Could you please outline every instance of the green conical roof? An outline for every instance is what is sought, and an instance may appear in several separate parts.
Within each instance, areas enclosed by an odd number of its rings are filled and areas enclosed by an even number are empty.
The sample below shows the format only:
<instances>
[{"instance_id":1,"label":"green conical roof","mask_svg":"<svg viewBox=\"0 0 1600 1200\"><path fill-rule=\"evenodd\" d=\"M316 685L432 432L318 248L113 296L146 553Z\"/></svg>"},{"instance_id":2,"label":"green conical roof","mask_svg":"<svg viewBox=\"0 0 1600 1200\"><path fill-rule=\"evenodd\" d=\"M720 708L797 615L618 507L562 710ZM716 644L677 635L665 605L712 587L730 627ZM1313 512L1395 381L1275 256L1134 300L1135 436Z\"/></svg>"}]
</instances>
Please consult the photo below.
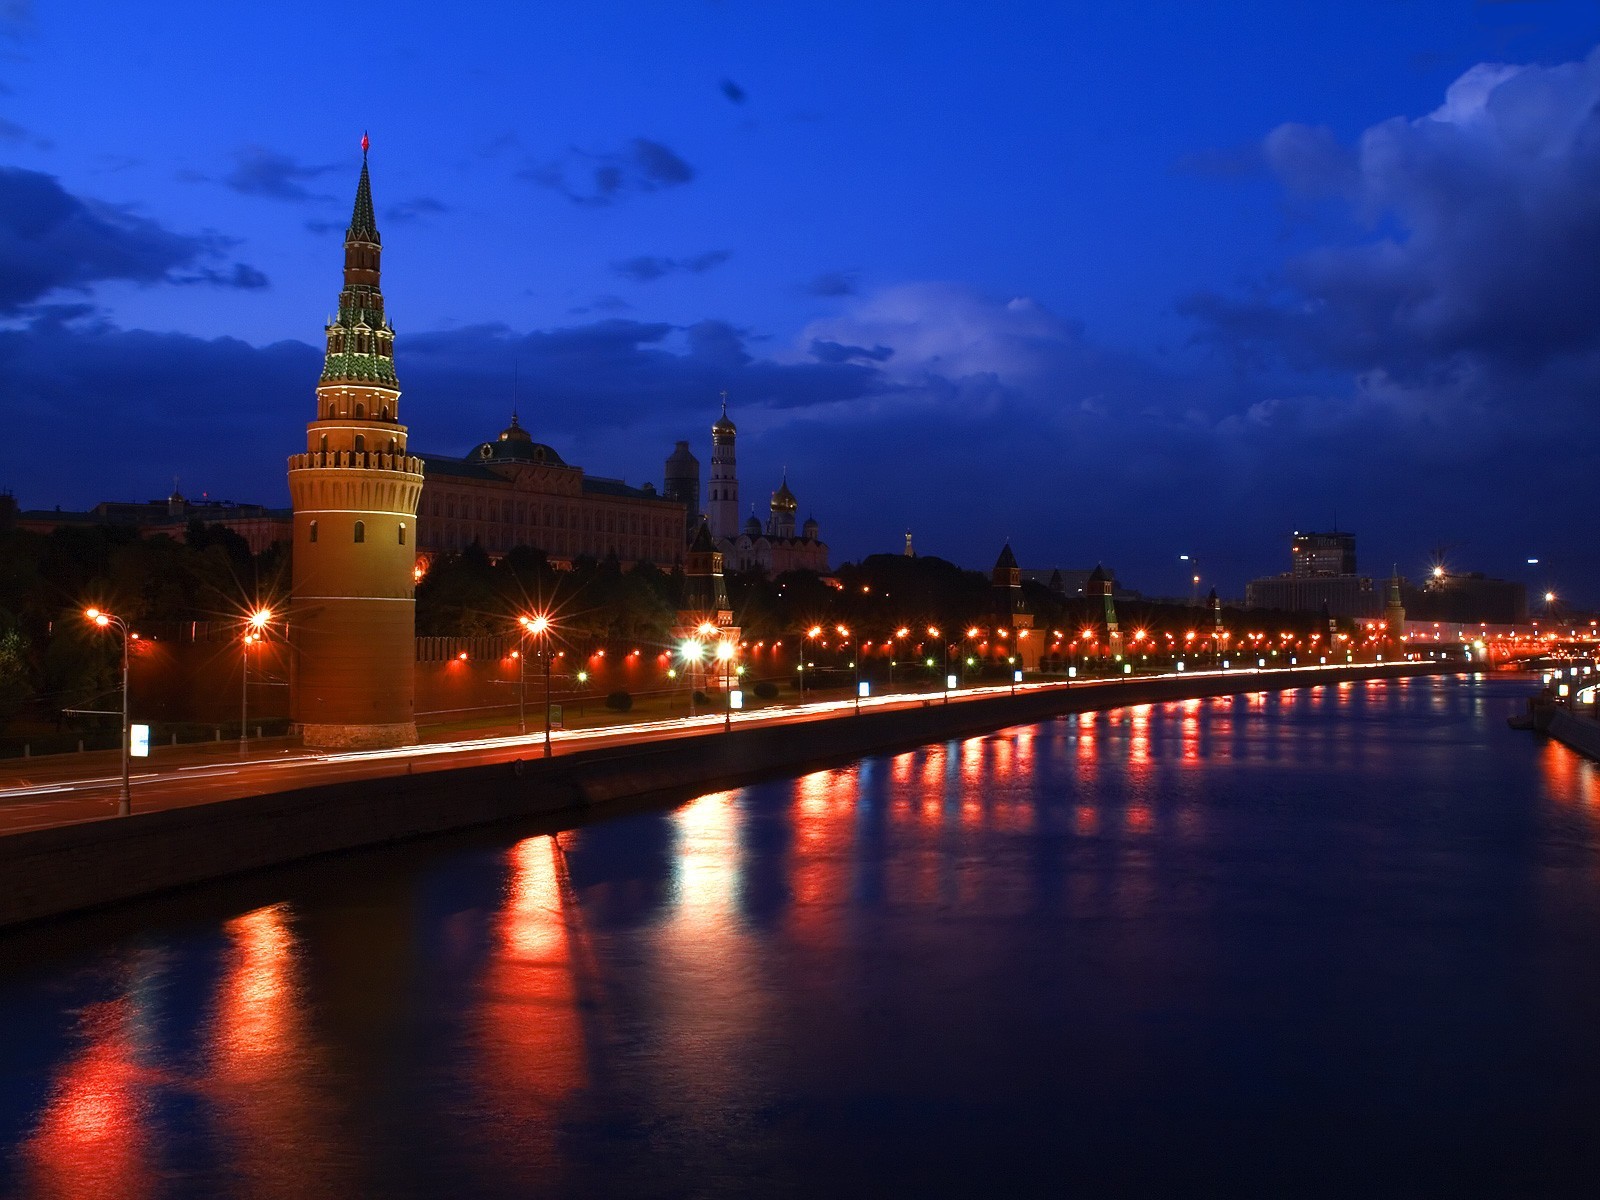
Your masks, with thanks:
<instances>
[{"instance_id":1,"label":"green conical roof","mask_svg":"<svg viewBox=\"0 0 1600 1200\"><path fill-rule=\"evenodd\" d=\"M381 244L381 240L376 227L366 155L364 151L361 172L353 210L352 220L347 232L347 241L358 240Z\"/></svg>"}]
</instances>

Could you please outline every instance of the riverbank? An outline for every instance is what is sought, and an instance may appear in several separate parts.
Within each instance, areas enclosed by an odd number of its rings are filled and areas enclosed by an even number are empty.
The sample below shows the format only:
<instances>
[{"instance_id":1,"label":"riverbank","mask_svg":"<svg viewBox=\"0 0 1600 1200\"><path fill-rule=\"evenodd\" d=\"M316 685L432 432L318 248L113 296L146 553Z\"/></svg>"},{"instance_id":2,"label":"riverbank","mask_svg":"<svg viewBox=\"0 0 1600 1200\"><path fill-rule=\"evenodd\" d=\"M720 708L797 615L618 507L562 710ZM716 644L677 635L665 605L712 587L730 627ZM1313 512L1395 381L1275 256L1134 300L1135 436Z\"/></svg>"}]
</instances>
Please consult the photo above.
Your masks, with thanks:
<instances>
[{"instance_id":1,"label":"riverbank","mask_svg":"<svg viewBox=\"0 0 1600 1200\"><path fill-rule=\"evenodd\" d=\"M346 781L193 806L0 836L0 926L17 925L326 854L529 817L585 819L620 801L689 794L815 770L858 758L1081 711L1372 679L1461 673L1456 665L1430 661L1320 669L1176 675L973 697L948 705L933 697L916 706L876 709L800 724L736 727L730 731L460 768Z\"/></svg>"}]
</instances>

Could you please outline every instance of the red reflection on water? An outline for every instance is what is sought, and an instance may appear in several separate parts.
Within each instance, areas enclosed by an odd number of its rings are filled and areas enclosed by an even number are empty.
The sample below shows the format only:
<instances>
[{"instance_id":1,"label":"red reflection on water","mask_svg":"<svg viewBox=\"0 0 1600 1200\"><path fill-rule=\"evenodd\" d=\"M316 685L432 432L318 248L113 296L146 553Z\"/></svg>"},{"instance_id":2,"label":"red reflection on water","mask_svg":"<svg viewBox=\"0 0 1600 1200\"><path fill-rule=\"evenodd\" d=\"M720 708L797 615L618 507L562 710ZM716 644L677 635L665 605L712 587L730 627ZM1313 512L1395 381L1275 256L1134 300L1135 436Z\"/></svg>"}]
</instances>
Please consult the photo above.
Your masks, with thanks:
<instances>
[{"instance_id":1,"label":"red reflection on water","mask_svg":"<svg viewBox=\"0 0 1600 1200\"><path fill-rule=\"evenodd\" d=\"M308 1029L297 974L299 951L283 904L246 913L223 926L231 944L208 1033L211 1073L204 1083L216 1106L219 1128L229 1140L229 1160L247 1195L296 1195L349 1186L328 1174L339 1137L337 1115L320 1087L325 1083L325 1062Z\"/></svg>"},{"instance_id":2,"label":"red reflection on water","mask_svg":"<svg viewBox=\"0 0 1600 1200\"><path fill-rule=\"evenodd\" d=\"M1594 763L1553 739L1545 739L1542 744L1539 763L1547 792L1561 808L1585 810L1591 817L1600 816L1600 772Z\"/></svg>"},{"instance_id":3,"label":"red reflection on water","mask_svg":"<svg viewBox=\"0 0 1600 1200\"><path fill-rule=\"evenodd\" d=\"M1081 764L1097 765L1097 751L1096 712L1087 712L1078 715L1077 722L1076 756Z\"/></svg>"},{"instance_id":4,"label":"red reflection on water","mask_svg":"<svg viewBox=\"0 0 1600 1200\"><path fill-rule=\"evenodd\" d=\"M969 738L962 742L959 749L961 782L968 787L980 787L985 779L984 749L985 745L983 738Z\"/></svg>"},{"instance_id":5,"label":"red reflection on water","mask_svg":"<svg viewBox=\"0 0 1600 1200\"><path fill-rule=\"evenodd\" d=\"M21 1150L30 1194L45 1197L142 1197L152 1192L155 1173L150 1133L145 1117L147 1075L138 1060L135 1004L129 996L124 996L85 1008L79 1028L86 1045L60 1068L37 1126Z\"/></svg>"},{"instance_id":6,"label":"red reflection on water","mask_svg":"<svg viewBox=\"0 0 1600 1200\"><path fill-rule=\"evenodd\" d=\"M795 857L790 886L800 906L826 905L838 900L846 883L847 864L854 826L853 813L859 780L855 767L837 771L816 772L797 781L795 809ZM726 850L726 862L731 866L736 861L737 847L730 844ZM705 844L702 849L709 852L713 847Z\"/></svg>"},{"instance_id":7,"label":"red reflection on water","mask_svg":"<svg viewBox=\"0 0 1600 1200\"><path fill-rule=\"evenodd\" d=\"M1126 826L1131 833L1142 834L1150 832L1154 826L1153 810L1147 805L1138 804L1129 807L1126 812Z\"/></svg>"},{"instance_id":8,"label":"red reflection on water","mask_svg":"<svg viewBox=\"0 0 1600 1200\"><path fill-rule=\"evenodd\" d=\"M1180 763L1187 768L1197 768L1200 763L1200 705L1198 701L1191 701L1184 704L1180 724L1181 748Z\"/></svg>"},{"instance_id":9,"label":"red reflection on water","mask_svg":"<svg viewBox=\"0 0 1600 1200\"><path fill-rule=\"evenodd\" d=\"M569 920L570 892L561 850L555 836L537 836L519 842L509 851L512 871L504 905L498 917L496 945L479 987L477 1052L472 1067L480 1092L482 1109L494 1116L479 1132L491 1141L500 1142L507 1157L546 1160L556 1152L556 1130L566 1096L587 1083L588 1074L574 965L574 934Z\"/></svg>"},{"instance_id":10,"label":"red reflection on water","mask_svg":"<svg viewBox=\"0 0 1600 1200\"><path fill-rule=\"evenodd\" d=\"M1091 805L1078 805L1075 811L1075 828L1077 833L1084 835L1094 834L1097 830L1099 823L1099 816L1097 810Z\"/></svg>"},{"instance_id":11,"label":"red reflection on water","mask_svg":"<svg viewBox=\"0 0 1600 1200\"><path fill-rule=\"evenodd\" d=\"M913 763L916 756L911 751L893 757L890 764L891 780L898 785L904 785L910 781Z\"/></svg>"}]
</instances>

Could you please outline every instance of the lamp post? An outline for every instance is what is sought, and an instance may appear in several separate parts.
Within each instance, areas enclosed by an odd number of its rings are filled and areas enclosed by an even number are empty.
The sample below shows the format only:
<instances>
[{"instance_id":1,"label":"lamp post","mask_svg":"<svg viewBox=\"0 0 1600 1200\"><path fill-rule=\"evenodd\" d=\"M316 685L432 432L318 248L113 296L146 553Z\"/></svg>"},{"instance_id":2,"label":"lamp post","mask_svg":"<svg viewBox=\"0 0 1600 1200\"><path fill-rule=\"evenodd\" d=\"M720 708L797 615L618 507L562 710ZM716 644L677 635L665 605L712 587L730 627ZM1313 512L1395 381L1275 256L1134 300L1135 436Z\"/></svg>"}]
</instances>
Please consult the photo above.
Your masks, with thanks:
<instances>
[{"instance_id":1,"label":"lamp post","mask_svg":"<svg viewBox=\"0 0 1600 1200\"><path fill-rule=\"evenodd\" d=\"M941 644L941 653L939 661L939 674L944 703L948 704L948 651L947 640L940 627L929 625L926 633L931 637L939 637Z\"/></svg>"},{"instance_id":2,"label":"lamp post","mask_svg":"<svg viewBox=\"0 0 1600 1200\"><path fill-rule=\"evenodd\" d=\"M693 668L702 663L705 650L704 643L693 637L682 640L679 649L679 654L684 663L689 685L689 716L691 720L695 715L694 686L695 682Z\"/></svg>"},{"instance_id":3,"label":"lamp post","mask_svg":"<svg viewBox=\"0 0 1600 1200\"><path fill-rule=\"evenodd\" d=\"M842 639L851 639L849 643L851 648L854 689L854 711L858 716L860 711L860 665L861 659L860 646L853 640L850 629L843 625L839 625L835 628Z\"/></svg>"},{"instance_id":4,"label":"lamp post","mask_svg":"<svg viewBox=\"0 0 1600 1200\"><path fill-rule=\"evenodd\" d=\"M129 680L129 629L124 619L94 608L88 608L84 615L95 625L100 628L115 626L122 637L122 698L121 783L118 816L128 816L131 812L130 769Z\"/></svg>"},{"instance_id":5,"label":"lamp post","mask_svg":"<svg viewBox=\"0 0 1600 1200\"><path fill-rule=\"evenodd\" d=\"M247 752L248 737L247 722L248 669L251 646L264 640L264 631L272 616L270 609L262 608L250 614L245 623L246 630L242 640L241 724L240 741L240 753L243 757Z\"/></svg>"},{"instance_id":6,"label":"lamp post","mask_svg":"<svg viewBox=\"0 0 1600 1200\"><path fill-rule=\"evenodd\" d=\"M729 680L731 661L735 653L735 647L731 641L724 639L719 642L716 649L716 657L722 665L723 683L725 699L725 731L731 731L732 692Z\"/></svg>"},{"instance_id":7,"label":"lamp post","mask_svg":"<svg viewBox=\"0 0 1600 1200\"><path fill-rule=\"evenodd\" d=\"M807 651L807 643L813 641L821 636L822 630L819 625L814 625L805 631L804 637L800 639L801 702L804 703L806 686L804 671L805 667L805 658Z\"/></svg>"},{"instance_id":8,"label":"lamp post","mask_svg":"<svg viewBox=\"0 0 1600 1200\"><path fill-rule=\"evenodd\" d=\"M551 757L551 700L550 659L548 643L551 626L549 618L543 614L519 617L519 623L527 633L539 639L540 651L544 661L545 687L545 707L543 752L545 757ZM519 716L524 712L523 696L525 692L525 667L519 667ZM524 716L521 732L526 733ZM525 655L519 661L525 661Z\"/></svg>"}]
</instances>

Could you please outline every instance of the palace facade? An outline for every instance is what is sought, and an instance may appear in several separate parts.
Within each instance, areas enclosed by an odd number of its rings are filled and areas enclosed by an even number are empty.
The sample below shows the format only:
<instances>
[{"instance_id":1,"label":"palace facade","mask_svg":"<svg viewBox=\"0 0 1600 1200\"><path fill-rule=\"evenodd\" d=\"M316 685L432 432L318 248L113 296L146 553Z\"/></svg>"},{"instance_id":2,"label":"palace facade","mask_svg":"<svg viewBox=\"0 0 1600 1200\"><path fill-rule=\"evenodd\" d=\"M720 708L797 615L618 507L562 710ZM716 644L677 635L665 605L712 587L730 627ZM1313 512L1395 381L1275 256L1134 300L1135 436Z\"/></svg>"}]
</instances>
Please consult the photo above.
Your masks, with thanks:
<instances>
[{"instance_id":1,"label":"palace facade","mask_svg":"<svg viewBox=\"0 0 1600 1200\"><path fill-rule=\"evenodd\" d=\"M458 552L477 542L493 559L520 545L541 549L557 566L569 566L576 557L617 558L626 566L645 561L668 569L685 556L686 509L681 501L660 496L650 484L635 488L617 480L589 476L579 467L567 464L553 447L533 440L514 413L509 426L462 458L422 454L425 475L419 519L418 550L423 557Z\"/></svg>"}]
</instances>

